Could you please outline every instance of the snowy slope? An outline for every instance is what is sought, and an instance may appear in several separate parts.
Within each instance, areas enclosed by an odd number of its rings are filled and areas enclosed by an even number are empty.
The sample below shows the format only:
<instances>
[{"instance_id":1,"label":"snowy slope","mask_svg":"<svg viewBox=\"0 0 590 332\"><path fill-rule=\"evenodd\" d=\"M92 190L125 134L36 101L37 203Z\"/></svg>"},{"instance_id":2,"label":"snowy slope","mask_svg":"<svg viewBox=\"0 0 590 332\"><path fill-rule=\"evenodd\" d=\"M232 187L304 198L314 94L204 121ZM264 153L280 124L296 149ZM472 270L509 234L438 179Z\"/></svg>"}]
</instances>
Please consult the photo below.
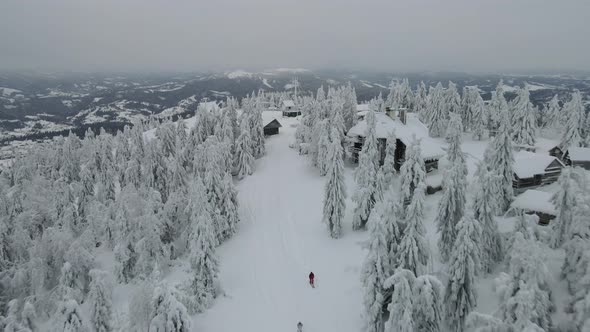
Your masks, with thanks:
<instances>
[{"instance_id":1,"label":"snowy slope","mask_svg":"<svg viewBox=\"0 0 590 332\"><path fill-rule=\"evenodd\" d=\"M337 240L330 239L321 218L324 178L320 178L315 169L311 168L304 157L288 147L295 129L291 125L295 120L282 118L281 134L267 139L267 155L258 161L254 174L238 184L242 222L240 231L234 238L220 248L221 268L220 281L228 297L218 299L212 309L194 319L195 330L223 332L246 331L270 332L295 330L298 321L303 322L305 332L359 331L361 327L360 313L362 304L359 277L360 266L365 256L358 242L367 237L365 233L351 233L350 219L346 220L344 237ZM318 287L312 290L307 282L307 276L311 270L316 273Z\"/></svg>"}]
</instances>

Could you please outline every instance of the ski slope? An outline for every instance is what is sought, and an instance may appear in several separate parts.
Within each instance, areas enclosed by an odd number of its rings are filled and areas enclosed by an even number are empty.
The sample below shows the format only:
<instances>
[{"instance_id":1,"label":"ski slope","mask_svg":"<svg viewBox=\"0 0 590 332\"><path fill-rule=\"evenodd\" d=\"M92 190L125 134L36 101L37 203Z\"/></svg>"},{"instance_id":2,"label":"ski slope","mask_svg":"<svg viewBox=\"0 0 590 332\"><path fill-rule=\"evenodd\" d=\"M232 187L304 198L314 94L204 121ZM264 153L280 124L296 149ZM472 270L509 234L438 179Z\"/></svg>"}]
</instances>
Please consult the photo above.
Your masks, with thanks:
<instances>
[{"instance_id":1,"label":"ski slope","mask_svg":"<svg viewBox=\"0 0 590 332\"><path fill-rule=\"evenodd\" d=\"M365 255L360 244L368 235L364 232L351 232L350 217L345 220L343 237L337 240L330 238L325 225L321 223L324 179L320 177L315 169L309 165L306 157L289 148L295 129L290 125L297 122L293 119L278 119L283 126L279 135L268 138L266 142L267 155L257 161L255 173L239 183L238 188L242 222L238 234L218 249L221 264L220 283L226 295L218 298L212 308L194 318L194 329L200 331L230 332L243 331L269 332L296 331L296 322L301 321L304 326L304 332L359 331L361 327L362 300L360 282L360 267ZM311 270L316 274L316 289L309 287L307 276ZM352 183L347 183L350 195Z\"/></svg>"}]
</instances>

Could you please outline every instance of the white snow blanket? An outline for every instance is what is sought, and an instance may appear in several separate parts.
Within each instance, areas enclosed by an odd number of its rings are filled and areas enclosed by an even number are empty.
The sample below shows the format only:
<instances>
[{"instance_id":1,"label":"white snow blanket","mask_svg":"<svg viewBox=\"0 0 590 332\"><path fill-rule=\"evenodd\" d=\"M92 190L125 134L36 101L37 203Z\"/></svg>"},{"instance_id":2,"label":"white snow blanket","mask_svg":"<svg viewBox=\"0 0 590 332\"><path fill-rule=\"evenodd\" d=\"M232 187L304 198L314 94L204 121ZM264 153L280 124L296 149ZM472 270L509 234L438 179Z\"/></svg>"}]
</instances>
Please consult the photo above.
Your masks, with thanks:
<instances>
[{"instance_id":1,"label":"white snow blanket","mask_svg":"<svg viewBox=\"0 0 590 332\"><path fill-rule=\"evenodd\" d=\"M546 169L552 162L556 160L561 163L558 159L552 156L524 151L520 151L514 154L514 158L513 171L520 179L533 177L539 174L544 174Z\"/></svg>"},{"instance_id":2,"label":"white snow blanket","mask_svg":"<svg viewBox=\"0 0 590 332\"><path fill-rule=\"evenodd\" d=\"M551 200L553 194L537 190L528 190L523 193L515 198L511 205L512 208L520 209L528 211L540 212L553 215L556 215L556 210Z\"/></svg>"},{"instance_id":3,"label":"white snow blanket","mask_svg":"<svg viewBox=\"0 0 590 332\"><path fill-rule=\"evenodd\" d=\"M570 160L575 161L590 161L590 148L573 147L568 149L568 153Z\"/></svg>"}]
</instances>

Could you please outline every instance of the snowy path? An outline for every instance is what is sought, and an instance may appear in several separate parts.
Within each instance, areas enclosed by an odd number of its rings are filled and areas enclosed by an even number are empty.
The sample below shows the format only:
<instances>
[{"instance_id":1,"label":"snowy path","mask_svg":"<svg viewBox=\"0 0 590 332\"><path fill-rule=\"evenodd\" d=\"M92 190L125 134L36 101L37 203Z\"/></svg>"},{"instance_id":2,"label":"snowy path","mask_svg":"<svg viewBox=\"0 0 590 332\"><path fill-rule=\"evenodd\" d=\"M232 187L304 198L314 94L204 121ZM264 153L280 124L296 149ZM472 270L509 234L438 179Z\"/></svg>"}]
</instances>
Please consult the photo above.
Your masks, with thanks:
<instances>
[{"instance_id":1,"label":"snowy path","mask_svg":"<svg viewBox=\"0 0 590 332\"><path fill-rule=\"evenodd\" d=\"M219 298L211 309L194 319L195 330L202 331L229 332L245 331L268 332L296 331L297 321L304 323L304 332L359 331L361 326L361 297L359 271L364 255L359 242L366 237L366 233L351 233L349 217L346 221L344 238L332 240L321 221L322 201L324 181L308 163L306 158L288 147L295 129L288 125L294 120L281 119L283 126L280 135L267 139L267 155L258 161L255 173L238 184L242 223L239 233L219 249L221 264L220 282L227 296ZM307 276L311 270L316 274L317 287L313 289L308 285Z\"/></svg>"}]
</instances>

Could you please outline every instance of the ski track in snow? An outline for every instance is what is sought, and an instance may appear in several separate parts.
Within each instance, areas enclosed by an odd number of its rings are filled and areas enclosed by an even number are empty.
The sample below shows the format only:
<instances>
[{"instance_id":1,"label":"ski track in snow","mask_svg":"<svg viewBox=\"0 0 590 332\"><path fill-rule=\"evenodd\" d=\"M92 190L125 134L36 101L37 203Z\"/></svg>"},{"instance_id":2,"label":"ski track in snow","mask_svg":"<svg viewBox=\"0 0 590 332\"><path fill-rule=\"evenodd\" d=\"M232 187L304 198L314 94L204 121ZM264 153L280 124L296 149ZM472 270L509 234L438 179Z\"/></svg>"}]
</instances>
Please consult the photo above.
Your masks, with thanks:
<instances>
[{"instance_id":1,"label":"ski track in snow","mask_svg":"<svg viewBox=\"0 0 590 332\"><path fill-rule=\"evenodd\" d=\"M221 265L220 282L227 296L218 298L211 309L194 317L194 330L222 332L249 331L265 332L296 331L296 322L303 322L305 332L356 331L361 330L361 317L362 303L360 281L360 268L365 254L358 243L367 237L366 232L351 232L350 217L343 223L343 237L337 240L331 239L325 225L321 223L324 179L319 177L317 171L310 166L307 159L288 147L295 129L290 124L297 120L281 119L283 126L279 135L268 138L266 143L267 155L257 161L255 173L238 184L242 222L237 235L218 249ZM308 275L311 270L316 274L316 288L312 289L308 283Z\"/></svg>"}]
</instances>

